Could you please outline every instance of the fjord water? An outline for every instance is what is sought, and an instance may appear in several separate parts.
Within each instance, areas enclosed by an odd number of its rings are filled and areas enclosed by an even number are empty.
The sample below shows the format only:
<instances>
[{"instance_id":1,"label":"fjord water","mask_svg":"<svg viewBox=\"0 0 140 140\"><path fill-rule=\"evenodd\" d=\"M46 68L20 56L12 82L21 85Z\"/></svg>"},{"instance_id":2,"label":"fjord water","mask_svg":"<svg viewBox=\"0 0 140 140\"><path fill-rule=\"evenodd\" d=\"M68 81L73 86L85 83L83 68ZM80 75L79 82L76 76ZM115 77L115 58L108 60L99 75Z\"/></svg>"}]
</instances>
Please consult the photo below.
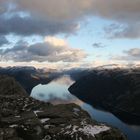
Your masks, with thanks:
<instances>
[{"instance_id":1,"label":"fjord water","mask_svg":"<svg viewBox=\"0 0 140 140\"><path fill-rule=\"evenodd\" d=\"M123 133L127 135L128 139L129 140L140 140L140 126L130 125L127 124L123 122L116 117L112 114L111 113L96 109L93 107L81 101L77 98L69 93L68 89L71 84L75 82L68 76L63 76L63 77L53 80L53 81L46 85L42 85L40 84L33 88L32 93L31 91L31 96L37 99L48 102L52 102L54 104L71 103L75 103L79 105L90 114L92 118L100 122L103 122L113 126L120 129Z\"/></svg>"}]
</instances>

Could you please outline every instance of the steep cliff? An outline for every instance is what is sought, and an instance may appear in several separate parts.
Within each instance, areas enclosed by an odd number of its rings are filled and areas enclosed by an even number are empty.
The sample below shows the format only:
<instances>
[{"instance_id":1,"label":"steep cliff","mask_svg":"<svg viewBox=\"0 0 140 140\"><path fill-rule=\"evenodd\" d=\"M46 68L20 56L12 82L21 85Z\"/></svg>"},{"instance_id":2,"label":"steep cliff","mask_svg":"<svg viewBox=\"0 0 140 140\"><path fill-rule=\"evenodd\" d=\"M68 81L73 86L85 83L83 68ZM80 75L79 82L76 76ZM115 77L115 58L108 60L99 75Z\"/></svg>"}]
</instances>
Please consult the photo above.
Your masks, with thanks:
<instances>
[{"instance_id":1,"label":"steep cliff","mask_svg":"<svg viewBox=\"0 0 140 140\"><path fill-rule=\"evenodd\" d=\"M139 68L135 68L133 69L102 69L90 71L87 75L80 79L75 82L69 89L70 92L75 95L82 100L86 102L87 102L95 107L99 107L110 111L124 121L128 123L136 124L140 124L140 70Z\"/></svg>"},{"instance_id":2,"label":"steep cliff","mask_svg":"<svg viewBox=\"0 0 140 140\"><path fill-rule=\"evenodd\" d=\"M125 136L118 130L109 126L97 122L91 119L89 115L78 106L74 104L62 105L57 105L55 106L49 103L42 102L34 99L28 96L24 89L12 78L5 76L0 76L0 140L57 140L126 140Z\"/></svg>"}]
</instances>

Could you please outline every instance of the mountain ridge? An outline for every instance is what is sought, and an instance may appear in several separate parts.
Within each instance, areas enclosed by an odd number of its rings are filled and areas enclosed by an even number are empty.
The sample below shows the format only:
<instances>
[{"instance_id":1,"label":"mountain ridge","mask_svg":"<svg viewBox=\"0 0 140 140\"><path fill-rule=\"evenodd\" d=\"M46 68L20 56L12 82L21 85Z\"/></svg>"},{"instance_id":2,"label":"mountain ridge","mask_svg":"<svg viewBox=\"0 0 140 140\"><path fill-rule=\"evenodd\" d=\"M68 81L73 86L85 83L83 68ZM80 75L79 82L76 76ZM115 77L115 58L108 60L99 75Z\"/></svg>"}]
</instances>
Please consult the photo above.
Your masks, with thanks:
<instances>
[{"instance_id":1,"label":"mountain ridge","mask_svg":"<svg viewBox=\"0 0 140 140\"><path fill-rule=\"evenodd\" d=\"M98 107L111 112L124 121L128 123L136 124L140 123L140 72L140 68L126 69L120 69L116 68L118 69L98 69L90 71L87 75L76 81L69 89L69 91L80 99L94 106L94 107Z\"/></svg>"}]
</instances>

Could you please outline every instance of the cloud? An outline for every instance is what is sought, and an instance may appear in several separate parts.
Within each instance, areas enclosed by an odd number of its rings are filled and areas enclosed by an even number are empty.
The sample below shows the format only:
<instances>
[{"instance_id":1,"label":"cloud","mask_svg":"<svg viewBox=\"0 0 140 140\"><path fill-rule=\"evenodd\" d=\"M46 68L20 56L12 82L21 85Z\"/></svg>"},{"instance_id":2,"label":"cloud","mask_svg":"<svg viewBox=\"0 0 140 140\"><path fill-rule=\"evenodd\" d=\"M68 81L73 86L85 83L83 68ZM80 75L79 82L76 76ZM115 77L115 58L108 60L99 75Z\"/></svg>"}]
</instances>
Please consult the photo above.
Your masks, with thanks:
<instances>
[{"instance_id":1,"label":"cloud","mask_svg":"<svg viewBox=\"0 0 140 140\"><path fill-rule=\"evenodd\" d=\"M40 0L42 1L34 0L7 0L9 1L0 0L0 4L7 5L8 1L11 4L15 4L14 8L7 14L12 14L12 12L21 12L21 11L29 13L30 17L22 18L18 16L13 17L9 19L5 18L7 19L1 17L1 22L5 25L1 24L0 32L1 30L3 34L4 33L8 33L13 32L17 34L29 35L33 34L50 35L62 33L71 33L77 31L78 23L79 21L83 21L83 18L89 16L96 16L109 20L113 21L118 24L123 25L122 24L126 26L121 32L119 28L117 32L112 32L112 35L117 38L119 37L123 37L130 38L140 37L139 29L140 9L140 1L138 0L105 0L107 1L99 0L58 0L50 0ZM0 8L1 9L3 9L1 13L8 12L11 6L8 6L8 8Z\"/></svg>"},{"instance_id":2,"label":"cloud","mask_svg":"<svg viewBox=\"0 0 140 140\"><path fill-rule=\"evenodd\" d=\"M138 0L132 0L134 1L128 0L108 0L104 1L100 0L75 0L77 1L71 0L60 0L59 3L55 0L42 0L41 2L36 0L28 0L22 1L24 0L18 0L20 6L26 8L24 9L30 10L32 14L37 14L55 21L68 21L70 22L74 20L80 19L83 17L90 16L88 15L97 16L107 19L108 20L115 21L119 26L118 28L112 29L110 33L112 34L111 37L114 38L139 38L140 36L140 25L139 21L140 17L140 1ZM34 5L31 4L34 3Z\"/></svg>"},{"instance_id":3,"label":"cloud","mask_svg":"<svg viewBox=\"0 0 140 140\"><path fill-rule=\"evenodd\" d=\"M0 0L0 15L4 14L3 13L7 12L8 8L7 10L8 6L7 8L7 3L10 1L6 0L8 1L2 0Z\"/></svg>"},{"instance_id":4,"label":"cloud","mask_svg":"<svg viewBox=\"0 0 140 140\"><path fill-rule=\"evenodd\" d=\"M6 38L5 36L0 36L0 47L4 45L9 43L9 42Z\"/></svg>"},{"instance_id":5,"label":"cloud","mask_svg":"<svg viewBox=\"0 0 140 140\"><path fill-rule=\"evenodd\" d=\"M93 1L93 0L59 0L59 3L58 0L40 0L42 1L34 0L15 0L19 7L20 8L26 9L28 12L29 10L32 15L37 14L39 16L47 18L54 21L67 21L67 19L70 23L70 21L78 18L84 15L92 9Z\"/></svg>"},{"instance_id":6,"label":"cloud","mask_svg":"<svg viewBox=\"0 0 140 140\"><path fill-rule=\"evenodd\" d=\"M95 48L104 48L106 46L101 43L93 43L92 47L93 46Z\"/></svg>"},{"instance_id":7,"label":"cloud","mask_svg":"<svg viewBox=\"0 0 140 140\"><path fill-rule=\"evenodd\" d=\"M133 49L123 51L123 55L117 56L112 57L111 59L115 60L124 61L130 61L131 62L136 61L140 61L140 48L131 48Z\"/></svg>"},{"instance_id":8,"label":"cloud","mask_svg":"<svg viewBox=\"0 0 140 140\"><path fill-rule=\"evenodd\" d=\"M131 23L124 24L114 23L109 25L105 27L104 26L104 30L107 36L107 37L112 38L123 38L136 39L140 37L140 23L133 23L129 24Z\"/></svg>"},{"instance_id":9,"label":"cloud","mask_svg":"<svg viewBox=\"0 0 140 140\"><path fill-rule=\"evenodd\" d=\"M87 54L82 50L69 47L67 42L64 40L57 38L49 36L50 37L46 37L44 42L31 45L27 44L28 43L21 42L17 43L14 47L9 49L3 50L3 52L1 52L2 59L5 60L12 60L16 62L29 62L33 61L42 62L48 61L49 62L60 62L58 61L67 62L76 62L80 61L85 58L86 58Z\"/></svg>"},{"instance_id":10,"label":"cloud","mask_svg":"<svg viewBox=\"0 0 140 140\"><path fill-rule=\"evenodd\" d=\"M34 17L21 17L18 15L16 15L9 18L4 17L6 16L1 16L0 19L0 34L5 35L10 33L14 33L14 34L27 36L32 35L38 34L41 35L52 35L62 33L71 33L77 30L77 28L78 24L74 23L56 22L47 21L47 20Z\"/></svg>"},{"instance_id":11,"label":"cloud","mask_svg":"<svg viewBox=\"0 0 140 140\"><path fill-rule=\"evenodd\" d=\"M140 61L140 48L135 48L125 51L124 52L124 56L119 57L123 59L121 60L132 61Z\"/></svg>"},{"instance_id":12,"label":"cloud","mask_svg":"<svg viewBox=\"0 0 140 140\"><path fill-rule=\"evenodd\" d=\"M127 51L123 51L128 55L134 57L140 57L140 48L134 48Z\"/></svg>"},{"instance_id":13,"label":"cloud","mask_svg":"<svg viewBox=\"0 0 140 140\"><path fill-rule=\"evenodd\" d=\"M19 5L21 7L32 12L46 17L46 16L51 18L52 19L57 19L63 20L76 18L87 14L95 14L101 16L105 18L125 21L128 20L139 20L140 14L139 16L140 10L139 5L140 7L140 1L138 0L132 0L134 1L126 0L105 0L107 1L97 0L60 0L58 3L58 0L40 0L42 1L34 0L16 0L16 1Z\"/></svg>"},{"instance_id":14,"label":"cloud","mask_svg":"<svg viewBox=\"0 0 140 140\"><path fill-rule=\"evenodd\" d=\"M63 39L58 38L50 36L46 36L48 37L45 37L44 41L50 43L48 44L52 44L54 46L59 46L59 47L63 46L67 46L68 45L66 41Z\"/></svg>"}]
</instances>

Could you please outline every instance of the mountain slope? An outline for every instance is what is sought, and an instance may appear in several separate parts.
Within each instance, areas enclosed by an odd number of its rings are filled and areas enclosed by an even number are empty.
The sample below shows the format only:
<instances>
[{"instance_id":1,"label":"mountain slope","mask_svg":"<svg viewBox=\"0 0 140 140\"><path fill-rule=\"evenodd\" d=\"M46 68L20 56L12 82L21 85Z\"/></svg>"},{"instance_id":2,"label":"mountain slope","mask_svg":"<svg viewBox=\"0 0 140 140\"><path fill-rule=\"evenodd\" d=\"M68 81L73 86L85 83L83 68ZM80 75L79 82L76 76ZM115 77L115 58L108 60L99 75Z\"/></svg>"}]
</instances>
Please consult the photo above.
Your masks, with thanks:
<instances>
[{"instance_id":1,"label":"mountain slope","mask_svg":"<svg viewBox=\"0 0 140 140\"><path fill-rule=\"evenodd\" d=\"M104 69L94 70L88 73L87 75L80 79L75 82L69 89L70 92L75 95L82 100L94 106L102 108L106 110L110 111L116 115L121 119L129 123L140 123L140 71L139 67L134 69Z\"/></svg>"},{"instance_id":2,"label":"mountain slope","mask_svg":"<svg viewBox=\"0 0 140 140\"><path fill-rule=\"evenodd\" d=\"M93 140L126 140L126 137L118 130L109 126L97 122L91 119L89 115L78 106L74 104L62 105L57 105L55 106L49 103L42 102L34 99L28 96L28 95L24 90L14 79L7 76L0 76L0 82L3 84L0 84L0 136L0 140L32 140L30 139L37 140Z\"/></svg>"},{"instance_id":3,"label":"mountain slope","mask_svg":"<svg viewBox=\"0 0 140 140\"><path fill-rule=\"evenodd\" d=\"M15 78L23 87L27 92L28 93L30 94L33 87L34 87L39 84L46 84L50 82L52 78L49 77L49 72L45 71L42 69L37 69L33 67L12 67L2 68L1 66L0 70L0 74L3 75L7 75Z\"/></svg>"}]
</instances>

